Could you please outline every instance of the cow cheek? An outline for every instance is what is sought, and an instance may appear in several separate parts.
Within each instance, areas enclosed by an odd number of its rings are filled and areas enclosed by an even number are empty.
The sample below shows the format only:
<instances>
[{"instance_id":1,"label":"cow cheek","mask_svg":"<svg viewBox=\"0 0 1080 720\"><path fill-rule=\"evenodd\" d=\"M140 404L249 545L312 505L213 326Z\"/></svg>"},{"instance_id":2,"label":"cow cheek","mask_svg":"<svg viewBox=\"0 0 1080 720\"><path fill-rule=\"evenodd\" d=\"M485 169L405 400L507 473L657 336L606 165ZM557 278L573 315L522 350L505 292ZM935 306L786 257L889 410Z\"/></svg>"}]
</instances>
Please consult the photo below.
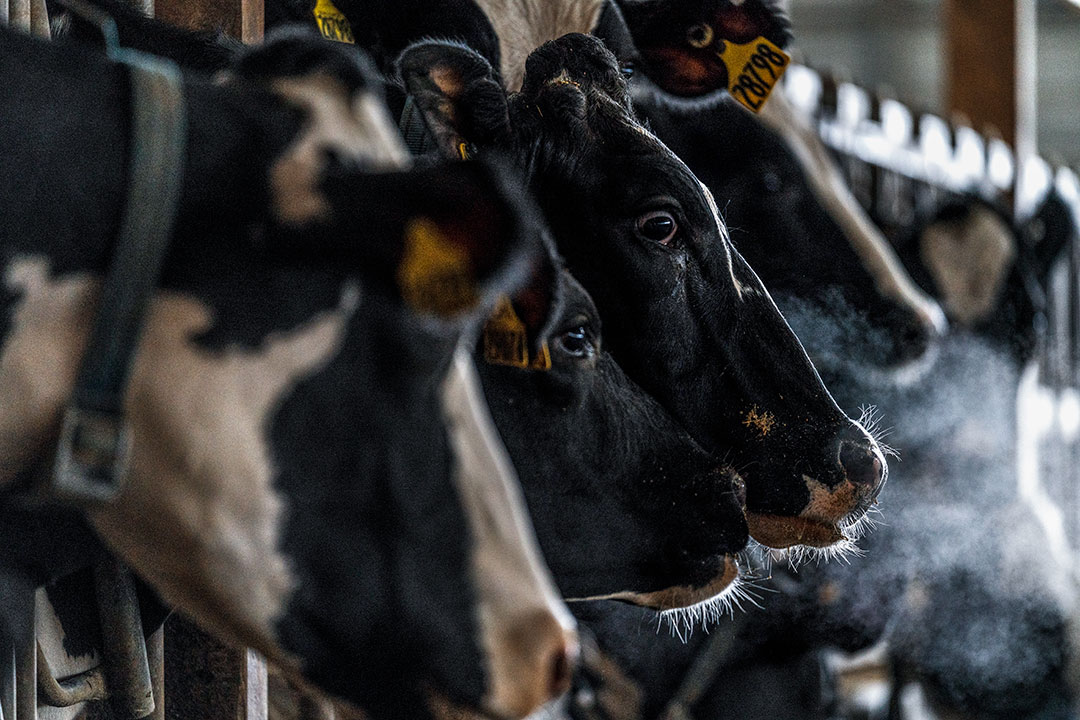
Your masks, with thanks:
<instances>
[{"instance_id":1,"label":"cow cheek","mask_svg":"<svg viewBox=\"0 0 1080 720\"><path fill-rule=\"evenodd\" d=\"M127 410L133 430L133 453L129 481L118 500L91 515L98 532L172 604L180 607L211 630L280 658L271 629L283 610L294 583L288 564L278 550L284 504L272 487L274 471L266 433L274 408L299 379L319 368L334 355L343 333L345 312L327 312L290 333L269 337L260 348L207 351L189 341L211 325L209 309L192 300L176 296L155 299L137 359L127 400Z\"/></svg>"}]
</instances>

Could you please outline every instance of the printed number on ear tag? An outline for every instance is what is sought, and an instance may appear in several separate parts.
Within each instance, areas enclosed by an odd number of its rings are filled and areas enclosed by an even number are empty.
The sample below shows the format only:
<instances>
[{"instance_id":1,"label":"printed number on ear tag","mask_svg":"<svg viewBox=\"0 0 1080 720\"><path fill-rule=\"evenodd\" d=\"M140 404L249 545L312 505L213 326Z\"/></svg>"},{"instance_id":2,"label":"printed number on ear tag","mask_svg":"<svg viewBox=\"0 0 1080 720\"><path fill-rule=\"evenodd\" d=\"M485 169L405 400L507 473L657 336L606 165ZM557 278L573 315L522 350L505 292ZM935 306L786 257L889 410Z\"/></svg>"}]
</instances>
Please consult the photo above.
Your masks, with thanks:
<instances>
[{"instance_id":1,"label":"printed number on ear tag","mask_svg":"<svg viewBox=\"0 0 1080 720\"><path fill-rule=\"evenodd\" d=\"M414 310L447 316L474 306L478 299L472 276L470 259L465 251L448 240L438 226L428 218L418 218L410 221L406 227L404 253L396 276L404 299Z\"/></svg>"},{"instance_id":2,"label":"printed number on ear tag","mask_svg":"<svg viewBox=\"0 0 1080 720\"><path fill-rule=\"evenodd\" d=\"M549 370L551 366L550 353L546 341L542 346L537 356L530 361L526 328L506 296L499 296L494 313L485 323L482 334L484 359L489 364L503 365L525 369Z\"/></svg>"},{"instance_id":3,"label":"printed number on ear tag","mask_svg":"<svg viewBox=\"0 0 1080 720\"><path fill-rule=\"evenodd\" d=\"M313 13L322 35L328 39L340 42L355 44L355 40L350 23L331 0L317 0Z\"/></svg>"},{"instance_id":4,"label":"printed number on ear tag","mask_svg":"<svg viewBox=\"0 0 1080 720\"><path fill-rule=\"evenodd\" d=\"M742 45L726 42L721 58L727 67L729 80L728 90L736 100L755 113L760 111L777 83L790 63L790 56L766 38L760 37L753 41Z\"/></svg>"}]
</instances>

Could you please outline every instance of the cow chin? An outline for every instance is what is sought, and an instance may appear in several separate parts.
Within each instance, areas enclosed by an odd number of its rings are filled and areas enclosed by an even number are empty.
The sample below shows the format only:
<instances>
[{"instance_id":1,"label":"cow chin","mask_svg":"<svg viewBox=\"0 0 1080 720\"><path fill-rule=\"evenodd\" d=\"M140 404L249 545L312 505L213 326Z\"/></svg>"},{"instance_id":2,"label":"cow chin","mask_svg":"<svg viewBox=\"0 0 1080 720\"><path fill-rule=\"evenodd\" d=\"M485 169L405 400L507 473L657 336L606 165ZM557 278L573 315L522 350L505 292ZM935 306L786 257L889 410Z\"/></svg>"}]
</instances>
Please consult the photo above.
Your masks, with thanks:
<instances>
[{"instance_id":1,"label":"cow chin","mask_svg":"<svg viewBox=\"0 0 1080 720\"><path fill-rule=\"evenodd\" d=\"M734 555L724 555L719 575L702 585L691 586L687 585L675 586L652 592L623 592L596 598L585 598L590 600L601 599L617 600L649 608L658 611L677 610L713 600L722 594L733 585L739 576L738 564Z\"/></svg>"},{"instance_id":2,"label":"cow chin","mask_svg":"<svg viewBox=\"0 0 1080 720\"><path fill-rule=\"evenodd\" d=\"M770 549L781 550L798 546L823 549L842 545L851 546L861 533L865 518L874 496L872 491L846 480L831 488L807 476L802 476L810 493L810 501L801 513L795 516L786 516L753 512L748 510L744 511L750 536L757 542Z\"/></svg>"},{"instance_id":3,"label":"cow chin","mask_svg":"<svg viewBox=\"0 0 1080 720\"><path fill-rule=\"evenodd\" d=\"M820 548L828 547L845 539L838 524L801 516L784 516L754 513L747 511L745 515L751 537L760 544L772 549L784 549L799 545Z\"/></svg>"}]
</instances>

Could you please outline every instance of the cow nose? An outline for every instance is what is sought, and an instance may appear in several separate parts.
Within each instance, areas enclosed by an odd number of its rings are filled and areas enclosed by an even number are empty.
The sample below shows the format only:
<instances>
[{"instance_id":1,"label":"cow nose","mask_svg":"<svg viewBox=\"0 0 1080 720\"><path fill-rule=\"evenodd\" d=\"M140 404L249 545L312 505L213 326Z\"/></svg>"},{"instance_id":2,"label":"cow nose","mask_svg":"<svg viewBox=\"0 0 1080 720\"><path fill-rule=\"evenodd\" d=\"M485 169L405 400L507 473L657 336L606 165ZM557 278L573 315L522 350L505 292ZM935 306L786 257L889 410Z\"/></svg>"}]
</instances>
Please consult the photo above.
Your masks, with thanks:
<instances>
[{"instance_id":1,"label":"cow nose","mask_svg":"<svg viewBox=\"0 0 1080 720\"><path fill-rule=\"evenodd\" d=\"M856 441L846 440L841 442L839 454L839 461L847 479L853 484L870 490L873 495L879 490L884 478L885 465L880 452L870 441Z\"/></svg>"},{"instance_id":2,"label":"cow nose","mask_svg":"<svg viewBox=\"0 0 1080 720\"><path fill-rule=\"evenodd\" d=\"M568 691L571 686L574 669L577 664L580 651L578 643L574 633L564 633L564 641L561 646L556 648L549 666L551 671L549 693L552 698L559 697Z\"/></svg>"},{"instance_id":3,"label":"cow nose","mask_svg":"<svg viewBox=\"0 0 1080 720\"><path fill-rule=\"evenodd\" d=\"M925 307L919 308L918 312L905 311L901 313L897 313L892 322L895 328L893 365L903 365L920 359L947 333L948 325L944 315L939 306L928 301Z\"/></svg>"}]
</instances>

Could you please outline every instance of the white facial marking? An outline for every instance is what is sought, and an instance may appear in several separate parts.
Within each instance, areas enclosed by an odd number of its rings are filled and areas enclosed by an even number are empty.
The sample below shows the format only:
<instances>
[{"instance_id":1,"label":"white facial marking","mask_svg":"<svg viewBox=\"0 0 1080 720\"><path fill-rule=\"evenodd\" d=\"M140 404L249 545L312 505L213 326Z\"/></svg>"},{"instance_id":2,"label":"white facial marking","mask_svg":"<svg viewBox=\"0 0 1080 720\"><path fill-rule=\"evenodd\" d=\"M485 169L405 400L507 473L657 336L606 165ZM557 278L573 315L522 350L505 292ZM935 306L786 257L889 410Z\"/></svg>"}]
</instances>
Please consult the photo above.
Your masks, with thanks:
<instances>
[{"instance_id":1,"label":"white facial marking","mask_svg":"<svg viewBox=\"0 0 1080 720\"><path fill-rule=\"evenodd\" d=\"M501 62L501 74L507 89L515 92L520 90L525 75L525 61L531 52L544 43L570 33L588 34L596 27L602 10L604 0L475 0L492 24L499 39Z\"/></svg>"},{"instance_id":2,"label":"white facial marking","mask_svg":"<svg viewBox=\"0 0 1080 720\"><path fill-rule=\"evenodd\" d=\"M272 84L275 92L307 113L307 122L293 143L271 168L270 179L275 213L280 222L293 225L303 225L327 217L330 209L319 188L325 164L325 151L332 150L340 156L361 161L372 170L389 170L406 168L409 164L409 156L382 101L372 93L360 93L353 102L340 82L325 76L279 79Z\"/></svg>"},{"instance_id":3,"label":"white facial marking","mask_svg":"<svg viewBox=\"0 0 1080 720\"><path fill-rule=\"evenodd\" d=\"M499 716L523 717L548 699L553 656L561 647L572 653L575 622L561 599L542 560L515 473L491 421L470 354L460 347L443 386L443 410L456 463L455 478L473 537L472 573L479 600L479 622L491 677L484 708Z\"/></svg>"},{"instance_id":4,"label":"white facial marking","mask_svg":"<svg viewBox=\"0 0 1080 720\"><path fill-rule=\"evenodd\" d=\"M273 467L266 436L274 410L297 381L323 367L337 352L355 296L347 294L342 308L322 313L294 330L268 336L258 349L207 350L196 346L191 339L212 326L211 310L194 298L161 291L152 302L128 390L125 409L134 436L130 474L120 498L90 515L99 533L134 568L174 604L216 632L278 657L271 630L293 587L290 572L277 547L283 504L272 487ZM99 293L100 281L83 274L50 279L46 259L18 259L7 272L8 285L24 294L16 308L13 327L0 351L0 451L5 479L40 454L55 437L62 408L67 402Z\"/></svg>"},{"instance_id":5,"label":"white facial marking","mask_svg":"<svg viewBox=\"0 0 1080 720\"><path fill-rule=\"evenodd\" d=\"M1012 231L997 214L985 207L975 206L963 221L936 223L927 228L919 238L920 254L942 296L942 302L948 315L963 324L968 325L987 318L994 309L1017 255Z\"/></svg>"},{"instance_id":6,"label":"white facial marking","mask_svg":"<svg viewBox=\"0 0 1080 720\"><path fill-rule=\"evenodd\" d=\"M705 184L698 181L716 223L717 228L723 240L722 244L727 260L729 275L737 294L739 301L743 300L745 295L748 294L749 288L743 285L735 276L733 264L733 257L730 246L730 242L726 227L720 217L718 207L714 198L710 190Z\"/></svg>"},{"instance_id":7,"label":"white facial marking","mask_svg":"<svg viewBox=\"0 0 1080 720\"><path fill-rule=\"evenodd\" d=\"M929 327L943 328L941 309L914 284L891 249L887 241L855 199L819 137L795 111L781 91L773 94L757 117L768 127L781 136L796 156L816 197L832 218L838 223L882 294L914 313Z\"/></svg>"}]
</instances>

